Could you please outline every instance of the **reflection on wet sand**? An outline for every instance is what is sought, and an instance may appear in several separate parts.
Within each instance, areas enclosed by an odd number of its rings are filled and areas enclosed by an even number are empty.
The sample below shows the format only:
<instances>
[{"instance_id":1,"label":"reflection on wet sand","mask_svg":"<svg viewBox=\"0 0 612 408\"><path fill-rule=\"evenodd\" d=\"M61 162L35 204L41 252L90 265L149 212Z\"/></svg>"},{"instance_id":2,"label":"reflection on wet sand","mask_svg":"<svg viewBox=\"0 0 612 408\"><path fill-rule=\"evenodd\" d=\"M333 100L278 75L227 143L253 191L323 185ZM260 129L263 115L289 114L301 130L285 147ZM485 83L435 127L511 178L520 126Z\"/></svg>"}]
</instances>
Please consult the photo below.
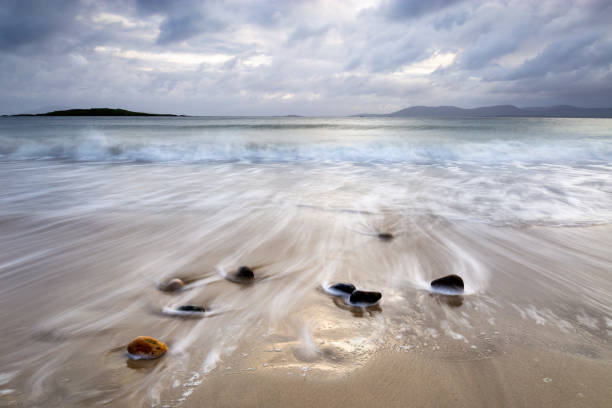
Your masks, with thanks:
<instances>
[{"instance_id":1,"label":"reflection on wet sand","mask_svg":"<svg viewBox=\"0 0 612 408\"><path fill-rule=\"evenodd\" d=\"M368 306L367 307L353 306L336 297L333 298L333 302L339 309L350 311L353 316L356 317L373 316L373 314L382 312L382 309L380 305Z\"/></svg>"},{"instance_id":2,"label":"reflection on wet sand","mask_svg":"<svg viewBox=\"0 0 612 408\"><path fill-rule=\"evenodd\" d=\"M439 303L449 305L447 306L454 307L459 307L463 305L463 303L464 299L462 295L456 295L436 294L431 294L429 295L439 301Z\"/></svg>"}]
</instances>

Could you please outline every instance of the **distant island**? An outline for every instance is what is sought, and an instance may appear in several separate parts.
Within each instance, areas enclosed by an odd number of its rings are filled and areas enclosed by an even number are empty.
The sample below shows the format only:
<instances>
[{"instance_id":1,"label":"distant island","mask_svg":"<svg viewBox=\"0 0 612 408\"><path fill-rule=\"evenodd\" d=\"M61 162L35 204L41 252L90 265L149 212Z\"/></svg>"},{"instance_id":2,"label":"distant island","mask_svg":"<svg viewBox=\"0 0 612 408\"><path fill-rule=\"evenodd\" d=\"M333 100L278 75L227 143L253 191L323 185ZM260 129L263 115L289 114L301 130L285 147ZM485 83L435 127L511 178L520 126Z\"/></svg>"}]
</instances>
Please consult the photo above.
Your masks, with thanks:
<instances>
[{"instance_id":1,"label":"distant island","mask_svg":"<svg viewBox=\"0 0 612 408\"><path fill-rule=\"evenodd\" d=\"M562 105L546 107L529 107L521 108L511 105L497 105L466 109L453 106L439 106L435 107L423 106L415 106L407 108L388 114L361 114L353 116L366 117L477 117L540 117L563 118L612 118L612 108L585 108L568 105Z\"/></svg>"},{"instance_id":2,"label":"distant island","mask_svg":"<svg viewBox=\"0 0 612 408\"><path fill-rule=\"evenodd\" d=\"M11 115L14 116L159 116L172 117L183 116L185 115L163 114L157 114L131 111L122 109L100 108L92 108L90 109L77 109L59 110L45 113L35 114L23 114Z\"/></svg>"}]
</instances>

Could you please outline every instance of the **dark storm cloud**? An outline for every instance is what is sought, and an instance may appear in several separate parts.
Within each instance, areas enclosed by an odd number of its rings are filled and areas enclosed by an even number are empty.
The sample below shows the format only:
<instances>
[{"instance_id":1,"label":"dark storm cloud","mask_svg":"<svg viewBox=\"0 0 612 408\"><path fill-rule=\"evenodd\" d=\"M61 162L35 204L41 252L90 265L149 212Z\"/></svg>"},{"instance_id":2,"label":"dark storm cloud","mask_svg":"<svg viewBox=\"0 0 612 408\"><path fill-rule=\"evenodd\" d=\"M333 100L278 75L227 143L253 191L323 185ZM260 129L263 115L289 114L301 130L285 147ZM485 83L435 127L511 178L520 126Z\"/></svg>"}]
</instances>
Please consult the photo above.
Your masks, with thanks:
<instances>
[{"instance_id":1,"label":"dark storm cloud","mask_svg":"<svg viewBox=\"0 0 612 408\"><path fill-rule=\"evenodd\" d=\"M612 2L582 0L414 1L386 0L333 2L329 1L163 0L55 1L5 0L0 7L0 113L15 113L43 106L113 106L144 110L196 114L350 114L360 112L387 112L413 104L470 106L488 104L539 105L565 103L590 106L612 104L612 34L609 29Z\"/></svg>"},{"instance_id":2,"label":"dark storm cloud","mask_svg":"<svg viewBox=\"0 0 612 408\"><path fill-rule=\"evenodd\" d=\"M138 11L145 14L154 14L159 13L166 14L174 10L181 9L188 9L202 2L187 0L137 0L136 3Z\"/></svg>"},{"instance_id":3,"label":"dark storm cloud","mask_svg":"<svg viewBox=\"0 0 612 408\"><path fill-rule=\"evenodd\" d=\"M484 35L475 40L462 54L460 58L463 68L470 70L475 70L485 68L490 65L491 61L499 57L517 50L525 36L525 32L521 30L519 26L511 32L500 35Z\"/></svg>"},{"instance_id":4,"label":"dark storm cloud","mask_svg":"<svg viewBox=\"0 0 612 408\"><path fill-rule=\"evenodd\" d=\"M449 30L455 26L459 26L464 24L468 20L469 14L466 12L461 12L457 13L449 13L444 15L440 18L434 19L433 25L436 30Z\"/></svg>"},{"instance_id":5,"label":"dark storm cloud","mask_svg":"<svg viewBox=\"0 0 612 408\"><path fill-rule=\"evenodd\" d=\"M389 0L384 2L381 8L387 17L394 19L410 19L417 18L423 15L435 12L450 6L456 3L459 3L465 0L431 0L427 1L417 0Z\"/></svg>"},{"instance_id":6,"label":"dark storm cloud","mask_svg":"<svg viewBox=\"0 0 612 408\"><path fill-rule=\"evenodd\" d=\"M136 4L136 8L138 12L146 16L155 14L163 16L163 20L159 26L159 34L157 38L157 44L164 45L186 40L204 33L218 31L224 28L225 24L221 21L210 17L207 12L206 7L206 2L193 0L138 0Z\"/></svg>"},{"instance_id":7,"label":"dark storm cloud","mask_svg":"<svg viewBox=\"0 0 612 408\"><path fill-rule=\"evenodd\" d=\"M201 13L187 13L180 15L166 18L160 26L160 33L157 39L157 43L162 45L180 41L186 40L192 37L208 31L217 31L225 26L222 22L207 18Z\"/></svg>"},{"instance_id":8,"label":"dark storm cloud","mask_svg":"<svg viewBox=\"0 0 612 408\"><path fill-rule=\"evenodd\" d=\"M46 43L53 40L57 34L61 33L71 26L80 5L77 1L66 0L48 1L43 0L33 1L11 0L4 0L0 5L0 50L9 51L31 44Z\"/></svg>"},{"instance_id":9,"label":"dark storm cloud","mask_svg":"<svg viewBox=\"0 0 612 408\"><path fill-rule=\"evenodd\" d=\"M601 40L597 35L589 35L567 40L554 42L546 47L543 51L534 57L527 60L518 68L506 76L507 79L513 80L525 78L541 77L542 76L585 69L590 70L594 70L600 68L609 68L612 64L612 41Z\"/></svg>"}]
</instances>

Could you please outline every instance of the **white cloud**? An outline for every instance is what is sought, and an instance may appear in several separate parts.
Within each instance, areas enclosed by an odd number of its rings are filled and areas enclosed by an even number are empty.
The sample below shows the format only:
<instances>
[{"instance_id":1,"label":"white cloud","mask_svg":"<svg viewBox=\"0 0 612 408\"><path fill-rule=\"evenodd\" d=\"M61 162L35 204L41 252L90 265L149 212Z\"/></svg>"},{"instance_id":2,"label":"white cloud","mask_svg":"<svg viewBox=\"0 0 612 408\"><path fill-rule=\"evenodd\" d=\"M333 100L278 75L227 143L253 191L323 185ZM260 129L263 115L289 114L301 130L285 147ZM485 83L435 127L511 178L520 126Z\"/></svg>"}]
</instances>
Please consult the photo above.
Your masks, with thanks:
<instances>
[{"instance_id":1,"label":"white cloud","mask_svg":"<svg viewBox=\"0 0 612 408\"><path fill-rule=\"evenodd\" d=\"M94 23L107 24L120 24L127 28L142 27L146 26L146 23L140 21L136 21L120 15L110 13L102 12L92 16L92 20Z\"/></svg>"},{"instance_id":2,"label":"white cloud","mask_svg":"<svg viewBox=\"0 0 612 408\"><path fill-rule=\"evenodd\" d=\"M175 65L183 67L193 66L197 66L202 64L219 65L231 60L235 56L222 54L203 54L172 52L160 52L158 53L134 50L123 50L118 48L98 46L93 49L99 53L127 59L136 59L147 63L156 62L165 64Z\"/></svg>"},{"instance_id":3,"label":"white cloud","mask_svg":"<svg viewBox=\"0 0 612 408\"><path fill-rule=\"evenodd\" d=\"M258 55L257 55L250 57L247 58L242 61L243 64L249 67L258 67L264 65L270 65L272 62L272 57L268 55L262 54Z\"/></svg>"},{"instance_id":4,"label":"white cloud","mask_svg":"<svg viewBox=\"0 0 612 408\"><path fill-rule=\"evenodd\" d=\"M445 53L435 52L432 56L424 60L403 66L399 71L395 72L395 74L414 76L418 76L427 75L432 73L439 68L444 68L450 66L454 61L457 53Z\"/></svg>"}]
</instances>

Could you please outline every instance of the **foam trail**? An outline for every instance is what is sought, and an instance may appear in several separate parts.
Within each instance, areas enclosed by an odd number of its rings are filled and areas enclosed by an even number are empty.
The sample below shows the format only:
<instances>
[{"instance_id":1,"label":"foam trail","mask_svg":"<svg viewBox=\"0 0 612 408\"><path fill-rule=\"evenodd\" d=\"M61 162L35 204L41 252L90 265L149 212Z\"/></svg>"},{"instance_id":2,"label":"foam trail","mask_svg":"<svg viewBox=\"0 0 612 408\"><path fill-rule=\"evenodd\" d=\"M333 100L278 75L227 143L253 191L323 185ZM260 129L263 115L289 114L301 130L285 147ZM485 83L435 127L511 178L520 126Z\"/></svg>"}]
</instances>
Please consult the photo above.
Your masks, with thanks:
<instances>
[{"instance_id":1,"label":"foam trail","mask_svg":"<svg viewBox=\"0 0 612 408\"><path fill-rule=\"evenodd\" d=\"M300 330L300 334L301 350L304 355L308 357L315 357L319 352L319 350L312 335L311 330L308 324L303 324Z\"/></svg>"}]
</instances>

